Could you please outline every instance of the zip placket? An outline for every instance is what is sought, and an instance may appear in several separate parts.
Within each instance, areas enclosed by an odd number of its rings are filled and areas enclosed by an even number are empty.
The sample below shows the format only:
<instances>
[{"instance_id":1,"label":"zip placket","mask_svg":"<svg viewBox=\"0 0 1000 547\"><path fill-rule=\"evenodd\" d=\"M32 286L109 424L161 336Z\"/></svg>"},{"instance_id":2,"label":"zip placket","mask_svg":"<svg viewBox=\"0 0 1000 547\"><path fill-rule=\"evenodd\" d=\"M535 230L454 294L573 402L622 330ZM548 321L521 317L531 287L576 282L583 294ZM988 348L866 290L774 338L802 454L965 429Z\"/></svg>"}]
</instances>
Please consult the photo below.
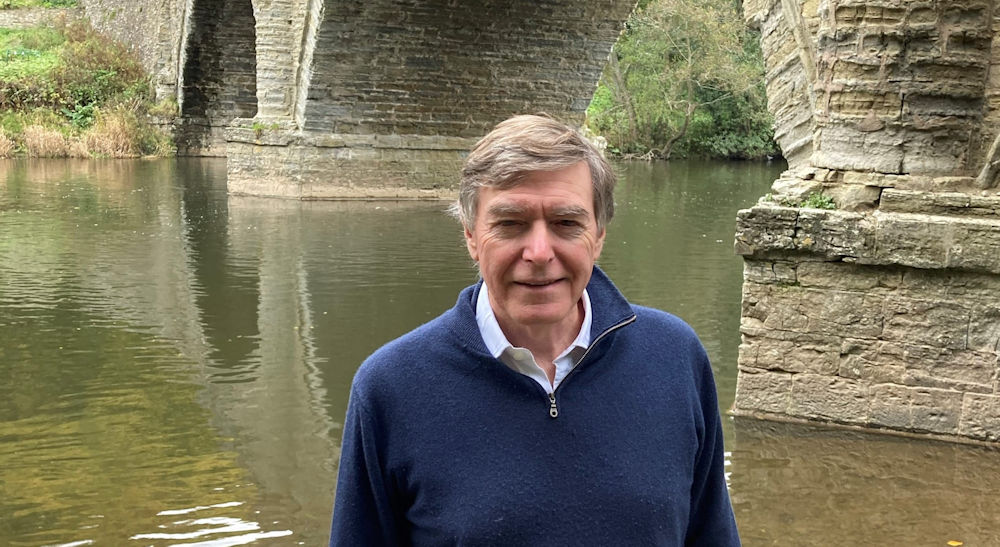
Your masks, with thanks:
<instances>
[{"instance_id":1,"label":"zip placket","mask_svg":"<svg viewBox=\"0 0 1000 547\"><path fill-rule=\"evenodd\" d=\"M547 393L549 400L549 416L554 419L558 417L559 413L556 398L556 393L567 381L592 350L604 337L612 332L633 322L636 320L636 316L633 315L627 319L610 327L604 331L590 344L585 352L563 379L558 387L551 392Z\"/></svg>"}]
</instances>

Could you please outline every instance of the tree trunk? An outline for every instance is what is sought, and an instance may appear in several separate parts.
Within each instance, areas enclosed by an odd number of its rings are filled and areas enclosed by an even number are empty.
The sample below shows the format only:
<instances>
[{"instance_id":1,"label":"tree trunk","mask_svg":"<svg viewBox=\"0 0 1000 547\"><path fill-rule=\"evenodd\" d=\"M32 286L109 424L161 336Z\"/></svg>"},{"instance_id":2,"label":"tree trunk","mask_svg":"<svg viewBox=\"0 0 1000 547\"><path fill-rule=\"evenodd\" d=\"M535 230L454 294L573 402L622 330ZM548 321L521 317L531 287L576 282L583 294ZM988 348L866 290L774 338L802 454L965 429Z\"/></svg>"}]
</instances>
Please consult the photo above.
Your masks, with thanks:
<instances>
[{"instance_id":1,"label":"tree trunk","mask_svg":"<svg viewBox=\"0 0 1000 547\"><path fill-rule=\"evenodd\" d=\"M685 135L698 104L692 101L689 101L686 108L684 120L681 128L668 141L664 147L662 155L663 155L663 159L670 159L673 146Z\"/></svg>"},{"instance_id":2,"label":"tree trunk","mask_svg":"<svg viewBox=\"0 0 1000 547\"><path fill-rule=\"evenodd\" d=\"M613 90L617 100L624 105L627 113L629 125L629 132L631 144L638 143L638 136L637 119L631 95L628 91L626 85L625 78L621 70L616 53L612 52L609 59L609 64L614 82Z\"/></svg>"}]
</instances>

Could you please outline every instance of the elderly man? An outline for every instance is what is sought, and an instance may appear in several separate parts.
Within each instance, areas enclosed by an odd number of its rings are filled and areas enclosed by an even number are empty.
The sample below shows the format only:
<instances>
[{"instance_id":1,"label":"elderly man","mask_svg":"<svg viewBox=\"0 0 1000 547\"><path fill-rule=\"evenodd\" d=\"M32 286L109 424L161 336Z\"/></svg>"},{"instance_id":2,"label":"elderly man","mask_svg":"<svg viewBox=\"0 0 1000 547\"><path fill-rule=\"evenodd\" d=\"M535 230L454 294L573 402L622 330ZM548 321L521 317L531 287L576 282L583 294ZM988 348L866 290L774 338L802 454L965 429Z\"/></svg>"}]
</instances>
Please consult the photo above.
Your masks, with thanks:
<instances>
[{"instance_id":1,"label":"elderly man","mask_svg":"<svg viewBox=\"0 0 1000 547\"><path fill-rule=\"evenodd\" d=\"M704 350L689 326L665 312L629 304L595 263L602 251L607 223L613 215L614 174L599 152L574 129L543 116L517 116L501 123L475 146L463 169L457 211L471 258L478 263L482 281L462 291L453 309L376 351L360 368L353 383L345 425L330 545L596 545L739 545L724 476L722 436L713 376Z\"/></svg>"}]
</instances>

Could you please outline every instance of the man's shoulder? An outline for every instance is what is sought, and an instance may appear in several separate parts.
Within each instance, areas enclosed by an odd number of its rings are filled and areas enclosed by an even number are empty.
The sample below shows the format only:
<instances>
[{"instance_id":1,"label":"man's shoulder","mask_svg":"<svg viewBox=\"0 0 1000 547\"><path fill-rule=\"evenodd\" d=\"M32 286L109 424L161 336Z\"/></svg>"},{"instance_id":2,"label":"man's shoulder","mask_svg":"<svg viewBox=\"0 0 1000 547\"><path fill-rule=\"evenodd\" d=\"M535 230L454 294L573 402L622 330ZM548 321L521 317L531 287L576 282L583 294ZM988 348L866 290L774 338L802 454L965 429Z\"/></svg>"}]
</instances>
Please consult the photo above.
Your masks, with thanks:
<instances>
[{"instance_id":1,"label":"man's shoulder","mask_svg":"<svg viewBox=\"0 0 1000 547\"><path fill-rule=\"evenodd\" d=\"M672 338L686 339L697 342L698 338L692 327L679 317L671 313L658 309L635 304L630 304L636 316L636 325L643 334L655 334L659 336L668 336Z\"/></svg>"},{"instance_id":2,"label":"man's shoulder","mask_svg":"<svg viewBox=\"0 0 1000 547\"><path fill-rule=\"evenodd\" d=\"M448 373L448 364L463 361L462 355L469 352L470 329L478 329L474 321L463 320L457 306L447 310L437 317L385 344L376 350L361 364L354 378L352 390L357 392L386 394L396 391L401 387L421 385L444 381L441 376ZM467 289L460 294L459 299L468 298Z\"/></svg>"},{"instance_id":3,"label":"man's shoulder","mask_svg":"<svg viewBox=\"0 0 1000 547\"><path fill-rule=\"evenodd\" d=\"M427 361L428 355L440 352L455 344L447 326L447 316L449 312L445 313L386 343L371 354L360 366L357 376L363 378L400 374Z\"/></svg>"}]
</instances>

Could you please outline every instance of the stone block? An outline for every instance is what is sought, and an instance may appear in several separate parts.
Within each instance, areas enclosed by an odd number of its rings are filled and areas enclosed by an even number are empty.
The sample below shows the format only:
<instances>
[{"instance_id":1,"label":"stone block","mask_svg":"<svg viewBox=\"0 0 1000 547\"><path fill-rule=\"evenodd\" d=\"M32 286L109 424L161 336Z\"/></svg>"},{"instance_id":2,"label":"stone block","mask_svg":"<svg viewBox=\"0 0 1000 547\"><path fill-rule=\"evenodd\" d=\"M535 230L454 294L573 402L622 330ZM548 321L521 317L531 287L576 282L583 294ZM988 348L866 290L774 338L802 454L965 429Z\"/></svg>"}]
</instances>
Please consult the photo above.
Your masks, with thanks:
<instances>
[{"instance_id":1,"label":"stone block","mask_svg":"<svg viewBox=\"0 0 1000 547\"><path fill-rule=\"evenodd\" d=\"M808 317L800 312L798 304L800 289L788 286L760 285L745 282L743 289L742 306L742 319L755 321L765 328L784 331L791 330L804 331L808 324Z\"/></svg>"},{"instance_id":2,"label":"stone block","mask_svg":"<svg viewBox=\"0 0 1000 547\"><path fill-rule=\"evenodd\" d=\"M967 337L970 312L964 305L948 300L921 300L910 298L897 297L885 299L883 339L915 345L922 345L941 348L962 349L967 348Z\"/></svg>"},{"instance_id":3,"label":"stone block","mask_svg":"<svg viewBox=\"0 0 1000 547\"><path fill-rule=\"evenodd\" d=\"M959 433L969 437L991 441L1000 441L1000 396L983 394L968 393L964 395Z\"/></svg>"},{"instance_id":4,"label":"stone block","mask_svg":"<svg viewBox=\"0 0 1000 547\"><path fill-rule=\"evenodd\" d=\"M886 342L861 339L844 338L841 342L838 375L842 377L863 380L873 383L902 383L906 372L903 347L898 344Z\"/></svg>"},{"instance_id":5,"label":"stone block","mask_svg":"<svg viewBox=\"0 0 1000 547\"><path fill-rule=\"evenodd\" d=\"M987 304L989 296L996 298L1000 291L991 294L983 295L986 299L980 301L985 303L974 307L971 311L968 330L968 347L973 350L1000 353L1000 304Z\"/></svg>"},{"instance_id":6,"label":"stone block","mask_svg":"<svg viewBox=\"0 0 1000 547\"><path fill-rule=\"evenodd\" d=\"M890 384L872 385L872 397L869 420L871 425L879 426L902 430L909 429L912 425L912 416L910 410L910 392L906 387Z\"/></svg>"},{"instance_id":7,"label":"stone block","mask_svg":"<svg viewBox=\"0 0 1000 547\"><path fill-rule=\"evenodd\" d=\"M798 203L804 200L812 193L818 193L823 191L823 186L821 182L816 180L806 180L796 177L783 177L777 179L772 183L771 190L776 201L781 202Z\"/></svg>"},{"instance_id":8,"label":"stone block","mask_svg":"<svg viewBox=\"0 0 1000 547\"><path fill-rule=\"evenodd\" d=\"M894 214L881 215L877 211L874 216L877 220L875 238L874 259L880 263L899 264L919 268L941 269L947 265L950 245L948 237L942 237L950 230L947 222L944 218L924 215Z\"/></svg>"},{"instance_id":9,"label":"stone block","mask_svg":"<svg viewBox=\"0 0 1000 547\"><path fill-rule=\"evenodd\" d=\"M809 317L806 329L810 332L853 338L876 338L883 332L883 297L861 292L830 290L802 289L799 304L801 313Z\"/></svg>"},{"instance_id":10,"label":"stone block","mask_svg":"<svg viewBox=\"0 0 1000 547\"><path fill-rule=\"evenodd\" d=\"M904 150L903 145L905 138L902 134L889 130L866 132L853 127L832 125L828 124L818 129L816 133L811 161L814 166L833 169L860 171L872 171L884 173L903 173Z\"/></svg>"},{"instance_id":11,"label":"stone block","mask_svg":"<svg viewBox=\"0 0 1000 547\"><path fill-rule=\"evenodd\" d=\"M868 421L869 403L869 389L867 384L859 381L832 376L802 373L792 376L792 390L789 414L810 419L862 425Z\"/></svg>"},{"instance_id":12,"label":"stone block","mask_svg":"<svg viewBox=\"0 0 1000 547\"><path fill-rule=\"evenodd\" d=\"M797 282L796 275L796 270L793 263L784 261L769 261L749 260L744 261L744 279L755 283L770 284L793 284Z\"/></svg>"},{"instance_id":13,"label":"stone block","mask_svg":"<svg viewBox=\"0 0 1000 547\"><path fill-rule=\"evenodd\" d=\"M878 186L858 185L841 185L830 187L825 189L825 193L831 196L839 209L849 211L870 211L878 207L882 191L882 188Z\"/></svg>"},{"instance_id":14,"label":"stone block","mask_svg":"<svg viewBox=\"0 0 1000 547\"><path fill-rule=\"evenodd\" d=\"M918 388L886 384L872 385L872 395L870 421L871 425L907 430L915 430L941 434L957 434L962 413L962 393L958 391L926 388Z\"/></svg>"},{"instance_id":15,"label":"stone block","mask_svg":"<svg viewBox=\"0 0 1000 547\"><path fill-rule=\"evenodd\" d=\"M735 248L735 253L744 256L753 256L757 254L775 250L793 250L795 246L793 239L796 229L797 209L772 205L757 205L750 209L740 210L737 214L737 230Z\"/></svg>"},{"instance_id":16,"label":"stone block","mask_svg":"<svg viewBox=\"0 0 1000 547\"><path fill-rule=\"evenodd\" d=\"M995 352L978 352L966 350L958 351L942 348L906 345L904 352L906 375L904 379L905 384L933 387L944 387L975 392L990 392L996 377L998 358Z\"/></svg>"},{"instance_id":17,"label":"stone block","mask_svg":"<svg viewBox=\"0 0 1000 547\"><path fill-rule=\"evenodd\" d=\"M812 209L801 209L796 222L797 229L794 240L797 249L831 258L867 256L874 243L874 225L862 214L849 212Z\"/></svg>"},{"instance_id":18,"label":"stone block","mask_svg":"<svg viewBox=\"0 0 1000 547\"><path fill-rule=\"evenodd\" d=\"M792 382L792 375L785 373L764 371L748 368L740 368L738 375L734 407L735 411L754 412L763 412L781 414L787 414L790 401Z\"/></svg>"},{"instance_id":19,"label":"stone block","mask_svg":"<svg viewBox=\"0 0 1000 547\"><path fill-rule=\"evenodd\" d=\"M881 276L878 269L842 263L816 262L803 262L796 267L797 277L800 286L814 288L824 288L855 291L871 291L880 286Z\"/></svg>"},{"instance_id":20,"label":"stone block","mask_svg":"<svg viewBox=\"0 0 1000 547\"><path fill-rule=\"evenodd\" d=\"M979 270L1000 273L1000 220L986 219L963 219L952 224L952 234L945 234L950 237L949 252L946 263L949 267L973 270Z\"/></svg>"},{"instance_id":21,"label":"stone block","mask_svg":"<svg viewBox=\"0 0 1000 547\"><path fill-rule=\"evenodd\" d=\"M833 375L838 371L839 363L840 338L830 336L784 332L780 338L744 334L739 356L739 364L760 369L793 373L806 372Z\"/></svg>"}]
</instances>

